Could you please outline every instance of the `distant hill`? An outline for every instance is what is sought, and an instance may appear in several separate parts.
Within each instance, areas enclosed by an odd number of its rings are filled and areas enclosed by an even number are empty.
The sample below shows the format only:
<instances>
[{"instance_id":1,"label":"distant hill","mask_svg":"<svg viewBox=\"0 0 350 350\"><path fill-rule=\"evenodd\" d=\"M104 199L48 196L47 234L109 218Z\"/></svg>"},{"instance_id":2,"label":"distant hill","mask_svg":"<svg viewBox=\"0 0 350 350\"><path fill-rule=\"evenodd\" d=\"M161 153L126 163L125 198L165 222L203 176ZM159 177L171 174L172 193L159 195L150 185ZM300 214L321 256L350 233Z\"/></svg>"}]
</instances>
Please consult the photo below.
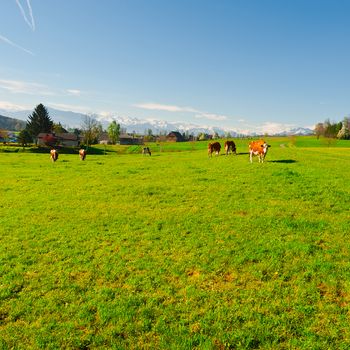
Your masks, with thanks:
<instances>
[{"instance_id":1,"label":"distant hill","mask_svg":"<svg viewBox=\"0 0 350 350\"><path fill-rule=\"evenodd\" d=\"M19 131L25 128L26 126L26 122L22 120L17 119L3 116L4 115L0 115L0 129L3 129L11 131Z\"/></svg>"},{"instance_id":2,"label":"distant hill","mask_svg":"<svg viewBox=\"0 0 350 350\"><path fill-rule=\"evenodd\" d=\"M56 123L60 122L62 126L68 128L70 127L75 128L75 127L79 128L81 125L83 120L86 115L81 113L71 112L59 110L50 107L46 107L52 120ZM30 115L34 112L31 110L25 110L15 111L0 109L0 114L7 115L13 118L23 120L27 120L29 115Z\"/></svg>"}]
</instances>

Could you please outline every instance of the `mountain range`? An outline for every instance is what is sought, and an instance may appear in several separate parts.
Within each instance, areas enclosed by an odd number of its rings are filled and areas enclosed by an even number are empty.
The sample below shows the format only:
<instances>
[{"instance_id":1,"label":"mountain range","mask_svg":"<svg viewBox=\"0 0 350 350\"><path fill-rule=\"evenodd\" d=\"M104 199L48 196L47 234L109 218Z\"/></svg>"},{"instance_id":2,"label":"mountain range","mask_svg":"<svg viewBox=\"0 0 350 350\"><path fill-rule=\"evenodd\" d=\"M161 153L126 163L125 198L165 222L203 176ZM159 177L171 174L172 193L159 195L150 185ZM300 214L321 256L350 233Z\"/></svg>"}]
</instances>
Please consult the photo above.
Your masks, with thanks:
<instances>
[{"instance_id":1,"label":"mountain range","mask_svg":"<svg viewBox=\"0 0 350 350\"><path fill-rule=\"evenodd\" d=\"M26 126L26 122L22 120L17 119L3 116L4 115L0 115L0 129L3 129L13 131L18 131L24 129Z\"/></svg>"},{"instance_id":2,"label":"mountain range","mask_svg":"<svg viewBox=\"0 0 350 350\"><path fill-rule=\"evenodd\" d=\"M243 134L237 130L230 128L225 128L213 126L198 125L184 122L171 122L153 119L144 119L144 120L132 117L104 116L94 115L92 116L102 124L103 128L106 128L112 120L116 120L119 125L128 132L133 132L143 134L150 129L155 134L162 132L178 131L196 135L200 133L225 135L229 133L233 138ZM65 128L80 128L86 115L81 113L60 110L49 107L47 107L49 114L56 123L60 122ZM33 111L29 110L25 110L17 111L0 109L0 115L5 116L19 120L26 121ZM275 135L283 136L290 135L309 135L314 134L312 130L308 128L298 127L285 130L272 134ZM253 136L257 136L258 134L250 131L249 135Z\"/></svg>"}]
</instances>

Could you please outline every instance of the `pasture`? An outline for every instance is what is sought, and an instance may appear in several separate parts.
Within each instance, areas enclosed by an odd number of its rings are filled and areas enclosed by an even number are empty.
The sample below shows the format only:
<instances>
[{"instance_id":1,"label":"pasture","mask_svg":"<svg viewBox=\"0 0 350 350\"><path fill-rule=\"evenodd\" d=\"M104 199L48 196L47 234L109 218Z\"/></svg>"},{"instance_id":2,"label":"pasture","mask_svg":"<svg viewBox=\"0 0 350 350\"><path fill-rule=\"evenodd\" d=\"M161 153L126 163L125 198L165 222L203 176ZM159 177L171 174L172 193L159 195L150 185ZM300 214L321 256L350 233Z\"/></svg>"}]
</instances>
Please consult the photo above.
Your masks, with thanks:
<instances>
[{"instance_id":1,"label":"pasture","mask_svg":"<svg viewBox=\"0 0 350 350\"><path fill-rule=\"evenodd\" d=\"M60 154L57 163L50 163L48 154L24 153L0 153L0 349L96 349L349 349L350 342L350 147L308 147L281 147L269 140L272 145L263 164L249 162L248 150L244 142L238 144L237 155L208 158L206 148L196 149L192 144L181 144L182 152L153 152L151 157L134 154L88 155L85 162L81 162L77 154Z\"/></svg>"}]
</instances>

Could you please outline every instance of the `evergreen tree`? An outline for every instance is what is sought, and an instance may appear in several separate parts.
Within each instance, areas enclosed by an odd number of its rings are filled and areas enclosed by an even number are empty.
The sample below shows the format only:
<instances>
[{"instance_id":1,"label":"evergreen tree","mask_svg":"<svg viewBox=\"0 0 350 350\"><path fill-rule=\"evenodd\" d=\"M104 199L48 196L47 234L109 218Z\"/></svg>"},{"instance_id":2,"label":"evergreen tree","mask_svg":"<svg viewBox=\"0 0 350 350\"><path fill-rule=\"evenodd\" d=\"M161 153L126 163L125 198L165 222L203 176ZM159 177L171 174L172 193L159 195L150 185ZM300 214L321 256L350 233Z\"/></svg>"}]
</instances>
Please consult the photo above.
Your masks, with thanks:
<instances>
[{"instance_id":1,"label":"evergreen tree","mask_svg":"<svg viewBox=\"0 0 350 350\"><path fill-rule=\"evenodd\" d=\"M37 105L32 114L28 116L28 118L26 128L29 133L34 140L37 145L37 137L39 133L48 133L52 132L53 124L53 122L49 115L49 114L46 108L43 104L38 104L40 105Z\"/></svg>"},{"instance_id":2,"label":"evergreen tree","mask_svg":"<svg viewBox=\"0 0 350 350\"><path fill-rule=\"evenodd\" d=\"M54 123L53 124L52 131L56 133L67 133L68 131L62 126L60 122L58 124Z\"/></svg>"}]
</instances>

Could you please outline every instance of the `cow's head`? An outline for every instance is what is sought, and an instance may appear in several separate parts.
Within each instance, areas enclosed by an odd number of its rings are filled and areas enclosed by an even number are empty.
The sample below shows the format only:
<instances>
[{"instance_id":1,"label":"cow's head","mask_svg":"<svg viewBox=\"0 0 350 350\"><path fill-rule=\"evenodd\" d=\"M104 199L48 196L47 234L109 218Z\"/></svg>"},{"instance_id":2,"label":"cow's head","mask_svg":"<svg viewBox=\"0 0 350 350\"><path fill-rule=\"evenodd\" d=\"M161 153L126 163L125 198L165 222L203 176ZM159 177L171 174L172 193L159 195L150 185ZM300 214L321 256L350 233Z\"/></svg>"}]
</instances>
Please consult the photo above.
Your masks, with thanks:
<instances>
[{"instance_id":1,"label":"cow's head","mask_svg":"<svg viewBox=\"0 0 350 350\"><path fill-rule=\"evenodd\" d=\"M264 153L266 153L269 147L272 147L270 145L265 142L262 144L261 145L262 150L263 148Z\"/></svg>"}]
</instances>

